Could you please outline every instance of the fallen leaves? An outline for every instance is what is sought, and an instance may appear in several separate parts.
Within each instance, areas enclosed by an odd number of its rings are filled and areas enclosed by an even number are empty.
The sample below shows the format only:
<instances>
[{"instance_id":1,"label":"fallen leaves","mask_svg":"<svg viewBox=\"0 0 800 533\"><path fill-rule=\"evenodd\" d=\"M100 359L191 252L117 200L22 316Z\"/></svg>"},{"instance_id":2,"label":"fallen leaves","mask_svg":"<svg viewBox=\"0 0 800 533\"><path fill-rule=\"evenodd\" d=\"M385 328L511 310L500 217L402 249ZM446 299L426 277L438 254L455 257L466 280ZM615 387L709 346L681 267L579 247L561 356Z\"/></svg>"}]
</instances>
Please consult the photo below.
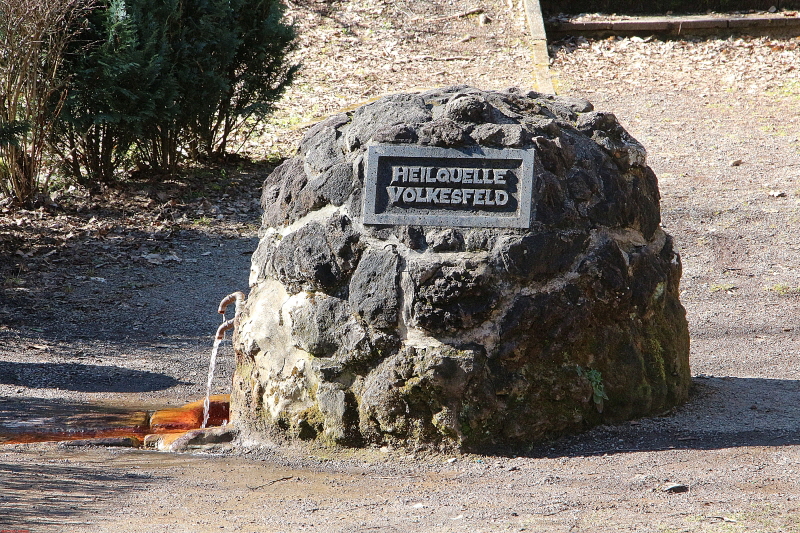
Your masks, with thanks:
<instances>
[{"instance_id":1,"label":"fallen leaves","mask_svg":"<svg viewBox=\"0 0 800 533\"><path fill-rule=\"evenodd\" d=\"M576 85L612 85L623 77L628 85L644 85L661 89L670 88L700 93L717 92L720 81L730 90L751 93L770 91L783 91L799 80L800 54L795 53L800 43L797 39L777 39L766 37L711 38L704 40L668 40L614 37L602 40L594 40L578 37L563 40L550 46L554 70L569 73Z\"/></svg>"},{"instance_id":2,"label":"fallen leaves","mask_svg":"<svg viewBox=\"0 0 800 533\"><path fill-rule=\"evenodd\" d=\"M60 314L65 308L70 313L96 312L99 299L114 294L117 299L128 297L142 284L133 273L145 270L172 269L187 263L198 264L204 259L193 246L198 240L255 237L258 227L260 186L266 173L275 166L271 163L239 163L221 168L205 167L187 173L158 181L128 181L93 198L74 187L56 192L52 201L37 209L13 211L7 203L0 202L0 290L10 304L0 306L2 320L23 321L34 312ZM127 287L117 289L120 277L129 280ZM199 216L206 222L198 225Z\"/></svg>"},{"instance_id":3,"label":"fallen leaves","mask_svg":"<svg viewBox=\"0 0 800 533\"><path fill-rule=\"evenodd\" d=\"M421 90L450 85L471 84L488 90L530 85L530 53L526 45L528 35L524 12L516 3L499 0L485 0L476 5L434 2L385 2L381 0L335 3L329 17L320 17L313 5L297 2L290 5L287 16L294 20L298 33L298 48L291 59L303 66L286 95L277 105L272 119L259 130L259 138L246 143L246 150L255 153L292 153L303 134L301 129L321 119L387 93Z\"/></svg>"},{"instance_id":4,"label":"fallen leaves","mask_svg":"<svg viewBox=\"0 0 800 533\"><path fill-rule=\"evenodd\" d=\"M467 17L473 15L479 15L484 14L484 8L475 8L466 11L450 15L443 16L434 18L429 18L422 16L417 16L410 19L411 22L424 21L427 23L437 23L445 21L454 19Z\"/></svg>"}]
</instances>

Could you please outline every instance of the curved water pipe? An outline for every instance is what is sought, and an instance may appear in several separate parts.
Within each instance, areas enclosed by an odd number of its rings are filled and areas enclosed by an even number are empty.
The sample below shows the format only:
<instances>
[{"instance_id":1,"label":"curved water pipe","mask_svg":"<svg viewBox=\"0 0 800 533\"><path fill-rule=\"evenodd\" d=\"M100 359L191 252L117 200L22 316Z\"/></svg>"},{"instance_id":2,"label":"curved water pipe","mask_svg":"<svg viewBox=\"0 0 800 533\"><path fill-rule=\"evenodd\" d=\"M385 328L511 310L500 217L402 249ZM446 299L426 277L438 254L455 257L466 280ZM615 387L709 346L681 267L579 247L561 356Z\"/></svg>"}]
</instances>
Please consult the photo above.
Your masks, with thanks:
<instances>
[{"instance_id":1,"label":"curved water pipe","mask_svg":"<svg viewBox=\"0 0 800 533\"><path fill-rule=\"evenodd\" d=\"M230 294L221 300L218 310L218 313L224 315L228 306L233 303L235 303L235 309L233 318L225 321L218 327L215 338L218 340L222 340L224 338L225 332L234 328L234 322L240 313L246 297L242 291L237 291Z\"/></svg>"}]
</instances>

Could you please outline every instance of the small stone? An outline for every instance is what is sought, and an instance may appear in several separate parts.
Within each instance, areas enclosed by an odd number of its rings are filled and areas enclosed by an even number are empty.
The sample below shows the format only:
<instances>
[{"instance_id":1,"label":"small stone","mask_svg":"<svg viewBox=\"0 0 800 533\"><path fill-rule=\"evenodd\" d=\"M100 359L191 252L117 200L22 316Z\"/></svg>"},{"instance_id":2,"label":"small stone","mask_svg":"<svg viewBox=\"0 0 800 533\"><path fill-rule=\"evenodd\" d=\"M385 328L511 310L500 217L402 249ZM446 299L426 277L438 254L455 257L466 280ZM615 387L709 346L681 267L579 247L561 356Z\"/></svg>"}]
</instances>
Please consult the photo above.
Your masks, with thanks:
<instances>
[{"instance_id":1,"label":"small stone","mask_svg":"<svg viewBox=\"0 0 800 533\"><path fill-rule=\"evenodd\" d=\"M463 251L464 243L463 235L452 228L448 228L431 232L425 237L431 250L437 252Z\"/></svg>"},{"instance_id":2,"label":"small stone","mask_svg":"<svg viewBox=\"0 0 800 533\"><path fill-rule=\"evenodd\" d=\"M186 432L182 432L168 433L159 435L160 438L154 441L155 448L159 451L165 451L163 452L171 451L171 447L173 443L184 436L188 431Z\"/></svg>"},{"instance_id":3,"label":"small stone","mask_svg":"<svg viewBox=\"0 0 800 533\"><path fill-rule=\"evenodd\" d=\"M372 140L377 143L412 143L417 141L418 137L416 131L410 126L403 124L398 124L379 131L373 135Z\"/></svg>"},{"instance_id":4,"label":"small stone","mask_svg":"<svg viewBox=\"0 0 800 533\"><path fill-rule=\"evenodd\" d=\"M457 460L457 458L449 458L446 462L451 464L456 462Z\"/></svg>"},{"instance_id":5,"label":"small stone","mask_svg":"<svg viewBox=\"0 0 800 533\"><path fill-rule=\"evenodd\" d=\"M214 448L217 444L227 444L233 441L238 434L238 430L232 426L227 426L190 430L172 442L169 446L169 451L174 452L183 452L192 449Z\"/></svg>"},{"instance_id":6,"label":"small stone","mask_svg":"<svg viewBox=\"0 0 800 533\"><path fill-rule=\"evenodd\" d=\"M147 448L158 448L159 444L163 437L163 434L149 434L144 437L143 445Z\"/></svg>"},{"instance_id":7,"label":"small stone","mask_svg":"<svg viewBox=\"0 0 800 533\"><path fill-rule=\"evenodd\" d=\"M777 10L776 6L771 6L768 10L769 13L775 13Z\"/></svg>"},{"instance_id":8,"label":"small stone","mask_svg":"<svg viewBox=\"0 0 800 533\"><path fill-rule=\"evenodd\" d=\"M456 147L463 146L469 143L470 139L467 135L466 131L457 123L447 118L442 118L437 120L425 123L419 129L419 136L420 144L443 147Z\"/></svg>"},{"instance_id":9,"label":"small stone","mask_svg":"<svg viewBox=\"0 0 800 533\"><path fill-rule=\"evenodd\" d=\"M782 197L786 197L786 193L782 191L774 190L769 192L770 196L777 198Z\"/></svg>"},{"instance_id":10,"label":"small stone","mask_svg":"<svg viewBox=\"0 0 800 533\"><path fill-rule=\"evenodd\" d=\"M673 493L683 493L689 491L689 487L686 485L677 483L673 483L666 486L662 488L662 492Z\"/></svg>"},{"instance_id":11,"label":"small stone","mask_svg":"<svg viewBox=\"0 0 800 533\"><path fill-rule=\"evenodd\" d=\"M481 26L485 26L491 22L491 18L487 16L488 15L482 13L479 17L479 23Z\"/></svg>"},{"instance_id":12,"label":"small stone","mask_svg":"<svg viewBox=\"0 0 800 533\"><path fill-rule=\"evenodd\" d=\"M744 161L740 159L736 159L729 162L729 166L734 167L736 167L742 165L743 162Z\"/></svg>"}]
</instances>

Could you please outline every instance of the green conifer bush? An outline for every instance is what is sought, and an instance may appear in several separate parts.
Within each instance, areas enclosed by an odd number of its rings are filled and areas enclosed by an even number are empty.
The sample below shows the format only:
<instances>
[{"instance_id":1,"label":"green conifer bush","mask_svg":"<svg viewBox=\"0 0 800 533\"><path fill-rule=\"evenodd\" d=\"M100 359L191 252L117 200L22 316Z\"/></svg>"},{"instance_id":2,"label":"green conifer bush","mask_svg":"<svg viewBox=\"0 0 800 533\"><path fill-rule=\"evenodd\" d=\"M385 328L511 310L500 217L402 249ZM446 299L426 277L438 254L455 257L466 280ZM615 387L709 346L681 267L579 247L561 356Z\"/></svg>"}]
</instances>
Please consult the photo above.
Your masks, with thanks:
<instances>
[{"instance_id":1,"label":"green conifer bush","mask_svg":"<svg viewBox=\"0 0 800 533\"><path fill-rule=\"evenodd\" d=\"M182 159L224 154L231 138L247 119L263 120L290 82L297 67L287 64L286 56L294 44L294 29L283 20L283 8L278 0L100 0L100 6L89 15L80 39L74 42L64 65L71 85L53 142L63 162L65 172L90 188L113 182L118 171L133 162L140 167L173 172Z\"/></svg>"}]
</instances>

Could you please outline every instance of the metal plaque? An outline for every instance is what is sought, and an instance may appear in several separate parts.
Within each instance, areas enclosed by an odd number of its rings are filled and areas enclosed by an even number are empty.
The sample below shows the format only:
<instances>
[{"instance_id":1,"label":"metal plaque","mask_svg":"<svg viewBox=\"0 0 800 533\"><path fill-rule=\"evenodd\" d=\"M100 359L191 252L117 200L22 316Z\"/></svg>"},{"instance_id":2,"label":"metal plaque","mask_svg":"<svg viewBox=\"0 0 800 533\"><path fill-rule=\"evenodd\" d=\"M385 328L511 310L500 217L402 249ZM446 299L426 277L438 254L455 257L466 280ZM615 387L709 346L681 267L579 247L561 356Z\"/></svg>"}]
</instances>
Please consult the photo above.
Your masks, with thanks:
<instances>
[{"instance_id":1,"label":"metal plaque","mask_svg":"<svg viewBox=\"0 0 800 533\"><path fill-rule=\"evenodd\" d=\"M530 228L535 153L531 150L476 148L464 149L439 148L414 145L373 145L368 147L365 180L363 213L365 224L398 225L423 225L447 227L495 227Z\"/></svg>"}]
</instances>

